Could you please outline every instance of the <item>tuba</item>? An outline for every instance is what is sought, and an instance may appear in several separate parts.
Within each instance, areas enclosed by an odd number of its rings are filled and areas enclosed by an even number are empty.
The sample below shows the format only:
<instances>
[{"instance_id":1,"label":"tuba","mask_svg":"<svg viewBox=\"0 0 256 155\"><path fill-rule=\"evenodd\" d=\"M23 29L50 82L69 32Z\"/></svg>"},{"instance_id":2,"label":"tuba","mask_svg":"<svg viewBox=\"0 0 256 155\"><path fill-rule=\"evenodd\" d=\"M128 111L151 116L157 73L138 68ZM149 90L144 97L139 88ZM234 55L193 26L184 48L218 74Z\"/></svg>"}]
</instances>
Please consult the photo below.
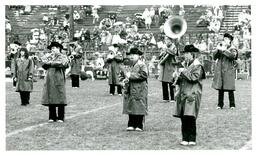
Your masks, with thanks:
<instances>
[{"instance_id":1,"label":"tuba","mask_svg":"<svg viewBox=\"0 0 256 155\"><path fill-rule=\"evenodd\" d=\"M184 35L187 29L187 23L184 18L183 18L179 16L174 16L172 17L165 22L164 27L164 31L165 35L173 39L175 39L179 38Z\"/></svg>"},{"instance_id":2,"label":"tuba","mask_svg":"<svg viewBox=\"0 0 256 155\"><path fill-rule=\"evenodd\" d=\"M164 27L164 31L165 35L173 39L177 39L184 35L187 29L187 23L183 17L178 16L174 16L170 18L165 22ZM167 52L164 56L163 55L159 61L160 66L161 65L165 62L169 55ZM176 47L171 46L172 49Z\"/></svg>"}]
</instances>

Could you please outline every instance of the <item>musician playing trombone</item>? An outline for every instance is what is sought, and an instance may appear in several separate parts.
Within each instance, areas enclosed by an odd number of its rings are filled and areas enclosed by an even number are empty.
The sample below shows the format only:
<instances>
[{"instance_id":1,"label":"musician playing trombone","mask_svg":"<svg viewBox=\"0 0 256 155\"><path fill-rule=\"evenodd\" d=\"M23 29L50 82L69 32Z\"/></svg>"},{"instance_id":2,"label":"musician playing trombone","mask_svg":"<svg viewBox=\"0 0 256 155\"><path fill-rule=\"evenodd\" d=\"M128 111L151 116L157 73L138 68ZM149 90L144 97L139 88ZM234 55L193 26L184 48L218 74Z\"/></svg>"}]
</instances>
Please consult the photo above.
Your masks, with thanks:
<instances>
[{"instance_id":1,"label":"musician playing trombone","mask_svg":"<svg viewBox=\"0 0 256 155\"><path fill-rule=\"evenodd\" d=\"M171 101L173 102L174 100L174 89L175 87L173 85L173 74L175 71L175 67L173 64L175 61L175 57L177 53L177 49L173 41L173 39L167 36L165 36L165 43L162 48L161 51L159 58L160 60L159 59L160 70L159 79L162 83L162 87L163 99L164 102L169 102L169 94L168 87L169 85Z\"/></svg>"}]
</instances>

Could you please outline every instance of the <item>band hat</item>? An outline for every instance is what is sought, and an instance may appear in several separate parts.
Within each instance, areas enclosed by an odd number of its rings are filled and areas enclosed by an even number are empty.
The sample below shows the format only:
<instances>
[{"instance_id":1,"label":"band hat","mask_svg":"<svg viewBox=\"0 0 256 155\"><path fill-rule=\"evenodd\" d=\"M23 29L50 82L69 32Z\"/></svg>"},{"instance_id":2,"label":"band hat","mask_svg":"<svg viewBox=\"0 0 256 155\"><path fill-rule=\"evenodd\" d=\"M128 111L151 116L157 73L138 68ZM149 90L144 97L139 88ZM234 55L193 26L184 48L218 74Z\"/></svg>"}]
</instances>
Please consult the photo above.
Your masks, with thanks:
<instances>
[{"instance_id":1,"label":"band hat","mask_svg":"<svg viewBox=\"0 0 256 155\"><path fill-rule=\"evenodd\" d=\"M16 41L14 41L14 44L21 46L22 44L20 42Z\"/></svg>"},{"instance_id":2,"label":"band hat","mask_svg":"<svg viewBox=\"0 0 256 155\"><path fill-rule=\"evenodd\" d=\"M224 39L226 37L230 39L232 42L233 40L233 36L228 33L225 33L224 35Z\"/></svg>"},{"instance_id":3,"label":"band hat","mask_svg":"<svg viewBox=\"0 0 256 155\"><path fill-rule=\"evenodd\" d=\"M51 47L56 47L62 49L63 49L63 46L57 42L51 42L51 43L47 48L51 50L53 48Z\"/></svg>"},{"instance_id":4,"label":"band hat","mask_svg":"<svg viewBox=\"0 0 256 155\"><path fill-rule=\"evenodd\" d=\"M199 51L200 50L193 45L186 45L184 48L183 54L184 53L189 52L198 53Z\"/></svg>"},{"instance_id":5,"label":"band hat","mask_svg":"<svg viewBox=\"0 0 256 155\"><path fill-rule=\"evenodd\" d=\"M131 48L129 52L125 54L127 55L134 54L143 55L143 52L141 51L137 48Z\"/></svg>"}]
</instances>

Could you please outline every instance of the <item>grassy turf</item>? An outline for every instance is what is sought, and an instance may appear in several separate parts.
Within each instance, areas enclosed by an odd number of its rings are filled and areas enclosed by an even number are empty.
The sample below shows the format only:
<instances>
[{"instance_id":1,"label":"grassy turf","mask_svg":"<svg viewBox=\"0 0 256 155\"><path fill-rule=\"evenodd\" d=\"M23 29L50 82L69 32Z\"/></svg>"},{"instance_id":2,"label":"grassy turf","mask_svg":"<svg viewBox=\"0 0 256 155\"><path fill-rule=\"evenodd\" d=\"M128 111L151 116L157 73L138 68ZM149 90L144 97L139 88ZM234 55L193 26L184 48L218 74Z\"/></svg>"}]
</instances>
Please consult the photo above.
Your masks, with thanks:
<instances>
[{"instance_id":1,"label":"grassy turf","mask_svg":"<svg viewBox=\"0 0 256 155\"><path fill-rule=\"evenodd\" d=\"M217 91L211 88L212 80L204 80L204 86L201 107L197 123L197 146L191 147L180 146L181 134L180 128L181 124L179 119L172 117L173 105L170 103L162 103L161 85L159 81L150 78L149 83L149 114L146 118L145 131L141 133L139 132L126 132L127 122L127 116L122 114L122 97L117 96L109 96L107 81L103 80L99 81L81 81L81 87L78 89L71 88L70 79L66 83L67 96L69 104L66 108L66 121L62 123L45 124L39 127L34 128L30 131L24 131L6 138L6 150L107 150L147 150L196 149L239 149L251 139L251 80L236 81L236 86L237 90L235 93L236 104L237 108L233 111L228 108L228 95L225 93L225 108L222 110L216 110L217 98ZM6 134L12 133L17 130L47 122L48 118L48 108L40 105L43 82L44 81L40 80L34 84L34 91L31 95L31 104L25 107L20 106L19 94L14 91L11 83L6 83ZM94 110L102 107L106 109Z\"/></svg>"}]
</instances>

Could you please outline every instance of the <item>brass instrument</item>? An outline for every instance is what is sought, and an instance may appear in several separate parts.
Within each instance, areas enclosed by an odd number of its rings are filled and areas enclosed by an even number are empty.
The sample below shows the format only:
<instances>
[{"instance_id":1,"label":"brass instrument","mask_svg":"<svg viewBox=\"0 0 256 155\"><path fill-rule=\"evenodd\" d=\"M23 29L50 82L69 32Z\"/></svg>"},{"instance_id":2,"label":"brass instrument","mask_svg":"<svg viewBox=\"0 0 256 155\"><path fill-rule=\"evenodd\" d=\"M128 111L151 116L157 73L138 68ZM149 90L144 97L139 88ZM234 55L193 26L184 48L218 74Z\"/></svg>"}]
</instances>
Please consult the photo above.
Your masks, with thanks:
<instances>
[{"instance_id":1,"label":"brass instrument","mask_svg":"<svg viewBox=\"0 0 256 155\"><path fill-rule=\"evenodd\" d=\"M187 29L187 24L184 18L183 18L179 16L173 16L165 22L164 27L164 31L165 35L173 39L177 39L184 35ZM159 61L160 66L161 65L164 64L164 63L167 59L170 53L166 52L165 56L162 56ZM174 50L175 46L173 45L170 46L171 50ZM165 46L167 47L163 49L163 50L167 51L165 50L169 47Z\"/></svg>"},{"instance_id":2,"label":"brass instrument","mask_svg":"<svg viewBox=\"0 0 256 155\"><path fill-rule=\"evenodd\" d=\"M169 56L169 54L167 50L167 46L164 50L165 50L165 55L160 58L159 63L161 65L163 65L166 61ZM175 45L172 44L170 48L172 49L170 50L174 50L175 49Z\"/></svg>"},{"instance_id":3,"label":"brass instrument","mask_svg":"<svg viewBox=\"0 0 256 155\"><path fill-rule=\"evenodd\" d=\"M47 53L38 60L41 62L46 63L50 61L54 60L55 55L53 54L55 53Z\"/></svg>"},{"instance_id":4,"label":"brass instrument","mask_svg":"<svg viewBox=\"0 0 256 155\"><path fill-rule=\"evenodd\" d=\"M187 24L184 18L183 18L179 16L174 16L172 17L165 22L164 27L164 31L165 35L171 38L175 39L179 38L184 35L187 29Z\"/></svg>"}]
</instances>

